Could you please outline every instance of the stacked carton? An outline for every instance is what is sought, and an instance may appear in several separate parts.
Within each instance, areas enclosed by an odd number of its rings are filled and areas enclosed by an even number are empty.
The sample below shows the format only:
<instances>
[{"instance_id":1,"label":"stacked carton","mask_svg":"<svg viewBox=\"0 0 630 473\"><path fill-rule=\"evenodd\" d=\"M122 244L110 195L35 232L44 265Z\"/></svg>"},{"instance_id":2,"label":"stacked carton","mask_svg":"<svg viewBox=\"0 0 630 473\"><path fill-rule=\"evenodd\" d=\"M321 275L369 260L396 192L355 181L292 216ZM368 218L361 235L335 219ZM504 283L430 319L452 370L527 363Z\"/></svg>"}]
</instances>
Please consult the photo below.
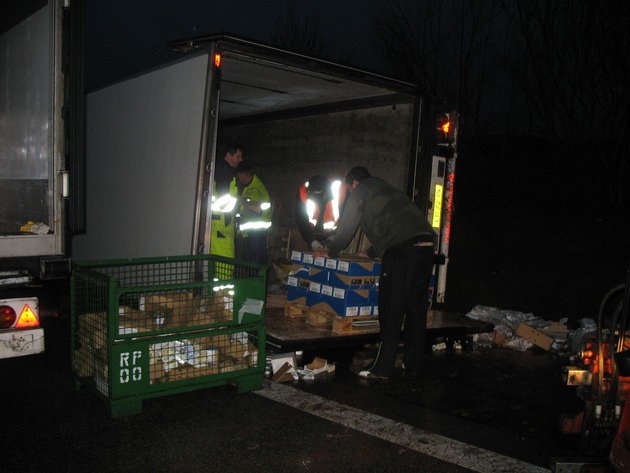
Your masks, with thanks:
<instances>
[{"instance_id":1,"label":"stacked carton","mask_svg":"<svg viewBox=\"0 0 630 473\"><path fill-rule=\"evenodd\" d=\"M311 309L345 317L354 316L371 316L378 315L378 286L381 268L379 262L369 259L351 255L343 255L336 258L314 258L311 252L292 251L292 269L288 277L287 303L300 304Z\"/></svg>"},{"instance_id":2,"label":"stacked carton","mask_svg":"<svg viewBox=\"0 0 630 473\"><path fill-rule=\"evenodd\" d=\"M246 332L223 333L215 334L211 331L183 334L180 340L160 341L149 345L149 374L151 384L161 383L244 369L257 365L258 347L249 340ZM168 331L172 329L186 328L193 331L209 324L224 324L233 318L233 300L226 292L214 292L214 298L196 297L190 292L170 293L164 292L142 295L139 300L139 309L123 306L119 307L116 323L118 332L110 339L122 334L144 334ZM77 345L72 365L80 377L96 377L108 380L108 314L104 312L81 314L78 318Z\"/></svg>"}]
</instances>

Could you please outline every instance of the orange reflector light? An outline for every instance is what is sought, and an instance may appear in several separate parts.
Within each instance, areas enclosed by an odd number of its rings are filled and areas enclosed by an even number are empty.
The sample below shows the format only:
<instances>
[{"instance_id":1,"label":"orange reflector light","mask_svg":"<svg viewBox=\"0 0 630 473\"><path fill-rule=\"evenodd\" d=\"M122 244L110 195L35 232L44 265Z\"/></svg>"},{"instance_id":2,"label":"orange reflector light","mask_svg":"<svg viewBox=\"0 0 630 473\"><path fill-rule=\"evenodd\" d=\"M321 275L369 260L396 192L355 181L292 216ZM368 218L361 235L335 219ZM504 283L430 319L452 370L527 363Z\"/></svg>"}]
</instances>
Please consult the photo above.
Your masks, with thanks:
<instances>
[{"instance_id":1,"label":"orange reflector light","mask_svg":"<svg viewBox=\"0 0 630 473\"><path fill-rule=\"evenodd\" d=\"M28 304L25 304L20 315L15 328L23 328L34 327L39 326L39 321L33 311Z\"/></svg>"},{"instance_id":2,"label":"orange reflector light","mask_svg":"<svg viewBox=\"0 0 630 473\"><path fill-rule=\"evenodd\" d=\"M433 205L432 226L435 228L440 228L441 222L442 207L443 195L443 186L440 184L436 184L435 188Z\"/></svg>"},{"instance_id":3,"label":"orange reflector light","mask_svg":"<svg viewBox=\"0 0 630 473\"><path fill-rule=\"evenodd\" d=\"M215 54L214 57L214 64L218 69L221 65L221 55L219 54Z\"/></svg>"}]
</instances>

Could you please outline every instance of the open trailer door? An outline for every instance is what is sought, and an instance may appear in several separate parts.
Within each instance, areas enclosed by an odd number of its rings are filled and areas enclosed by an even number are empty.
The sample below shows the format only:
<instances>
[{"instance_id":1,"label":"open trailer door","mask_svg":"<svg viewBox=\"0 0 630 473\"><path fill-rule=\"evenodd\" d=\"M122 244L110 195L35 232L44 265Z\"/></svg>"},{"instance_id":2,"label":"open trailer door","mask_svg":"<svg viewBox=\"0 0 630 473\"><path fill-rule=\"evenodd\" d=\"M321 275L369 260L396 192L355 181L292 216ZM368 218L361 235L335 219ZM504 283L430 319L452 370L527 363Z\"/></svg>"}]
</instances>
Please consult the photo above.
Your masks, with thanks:
<instances>
[{"instance_id":1,"label":"open trailer door","mask_svg":"<svg viewBox=\"0 0 630 473\"><path fill-rule=\"evenodd\" d=\"M434 142L431 160L431 175L428 190L427 218L438 235L438 245L436 251L435 281L433 288L434 293L433 302L443 303L445 301L447 270L448 269L450 241L454 202L453 201L457 155L458 113L454 111L438 113L435 123L434 132Z\"/></svg>"}]
</instances>

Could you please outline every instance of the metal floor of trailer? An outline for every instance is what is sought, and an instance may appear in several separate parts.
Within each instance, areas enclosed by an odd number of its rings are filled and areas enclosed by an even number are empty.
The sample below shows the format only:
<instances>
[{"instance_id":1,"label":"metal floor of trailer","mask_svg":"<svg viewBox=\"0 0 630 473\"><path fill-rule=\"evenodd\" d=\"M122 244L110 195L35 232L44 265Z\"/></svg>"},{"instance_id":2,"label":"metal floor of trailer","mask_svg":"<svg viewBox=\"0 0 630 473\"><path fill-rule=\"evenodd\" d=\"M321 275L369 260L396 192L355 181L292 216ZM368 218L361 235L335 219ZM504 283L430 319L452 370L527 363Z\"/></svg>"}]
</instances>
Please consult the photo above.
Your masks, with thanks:
<instances>
[{"instance_id":1,"label":"metal floor of trailer","mask_svg":"<svg viewBox=\"0 0 630 473\"><path fill-rule=\"evenodd\" d=\"M368 384L350 372L358 354L355 346L320 347L303 351L302 362L309 362L311 356L321 356L336 364L335 374L322 379L275 383L266 378L260 391L238 394L232 385L144 400L140 415L111 419L107 405L90 391L76 389L70 369L70 318L62 312L58 317L45 318L46 353L34 356L0 360L2 379L0 423L5 427L1 470L9 472L215 472L459 472L546 472L606 471L601 469L577 470L570 465L585 463L585 452L580 450L578 437L560 434L559 422L562 415L576 415L584 407L573 389L562 384L561 372L567 361L540 349L521 351L477 346L470 350L441 350L427 354L426 369L420 378L408 381L399 369L392 384ZM273 338L273 318L269 319L270 334ZM601 465L601 457L587 460Z\"/></svg>"}]
</instances>

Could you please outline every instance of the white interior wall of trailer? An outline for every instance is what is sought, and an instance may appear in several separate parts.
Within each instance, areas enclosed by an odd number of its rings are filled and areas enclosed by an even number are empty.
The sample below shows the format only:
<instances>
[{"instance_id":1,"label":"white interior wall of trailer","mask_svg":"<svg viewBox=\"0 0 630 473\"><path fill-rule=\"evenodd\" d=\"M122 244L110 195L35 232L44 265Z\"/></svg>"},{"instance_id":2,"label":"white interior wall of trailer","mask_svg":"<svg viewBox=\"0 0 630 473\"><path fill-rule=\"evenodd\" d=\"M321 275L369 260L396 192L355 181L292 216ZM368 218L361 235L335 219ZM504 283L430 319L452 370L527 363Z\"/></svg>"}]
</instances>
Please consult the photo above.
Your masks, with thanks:
<instances>
[{"instance_id":1,"label":"white interior wall of trailer","mask_svg":"<svg viewBox=\"0 0 630 473\"><path fill-rule=\"evenodd\" d=\"M366 166L373 175L380 177L402 190L406 191L411 146L414 108L412 104L400 104L395 106L385 106L298 118L286 119L248 125L219 128L219 143L238 142L245 148L246 157L254 166L257 173L267 188L273 201L282 203L282 210L276 224L283 227L294 226L293 216L295 197L298 187L311 176L318 174L343 180L348 170L357 165Z\"/></svg>"},{"instance_id":2,"label":"white interior wall of trailer","mask_svg":"<svg viewBox=\"0 0 630 473\"><path fill-rule=\"evenodd\" d=\"M191 253L204 95L208 56L201 54L91 93L87 97L87 233L73 239L73 257L78 260L182 255Z\"/></svg>"},{"instance_id":3,"label":"white interior wall of trailer","mask_svg":"<svg viewBox=\"0 0 630 473\"><path fill-rule=\"evenodd\" d=\"M0 45L2 52L0 56L0 85L2 92L0 103L2 130L0 135L2 174L2 179L47 180L51 153L50 135L51 107L51 61L48 46L50 42L50 24L49 7L45 7L1 36Z\"/></svg>"}]
</instances>

